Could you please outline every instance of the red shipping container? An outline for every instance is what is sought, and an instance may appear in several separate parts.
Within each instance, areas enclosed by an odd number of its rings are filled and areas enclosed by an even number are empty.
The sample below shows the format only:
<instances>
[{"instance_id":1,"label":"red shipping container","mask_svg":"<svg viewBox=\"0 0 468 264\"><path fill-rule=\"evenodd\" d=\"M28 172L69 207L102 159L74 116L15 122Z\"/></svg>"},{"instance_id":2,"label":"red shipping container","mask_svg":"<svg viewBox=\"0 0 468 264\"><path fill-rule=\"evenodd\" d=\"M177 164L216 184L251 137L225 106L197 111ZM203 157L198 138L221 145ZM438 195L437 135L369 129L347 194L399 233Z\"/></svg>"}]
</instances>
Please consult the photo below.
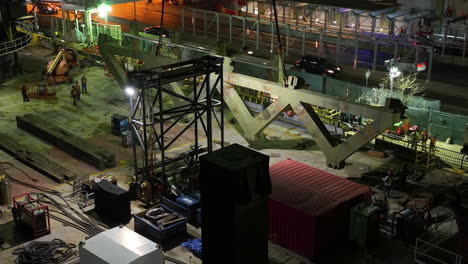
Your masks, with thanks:
<instances>
[{"instance_id":1,"label":"red shipping container","mask_svg":"<svg viewBox=\"0 0 468 264\"><path fill-rule=\"evenodd\" d=\"M271 241L279 245L307 258L314 259L323 251L330 248L334 243L345 240L348 236L348 232L350 208L360 202L370 202L370 187L359 184L305 164L292 160L286 160L270 166L270 174L273 190L269 200L269 236Z\"/></svg>"}]
</instances>

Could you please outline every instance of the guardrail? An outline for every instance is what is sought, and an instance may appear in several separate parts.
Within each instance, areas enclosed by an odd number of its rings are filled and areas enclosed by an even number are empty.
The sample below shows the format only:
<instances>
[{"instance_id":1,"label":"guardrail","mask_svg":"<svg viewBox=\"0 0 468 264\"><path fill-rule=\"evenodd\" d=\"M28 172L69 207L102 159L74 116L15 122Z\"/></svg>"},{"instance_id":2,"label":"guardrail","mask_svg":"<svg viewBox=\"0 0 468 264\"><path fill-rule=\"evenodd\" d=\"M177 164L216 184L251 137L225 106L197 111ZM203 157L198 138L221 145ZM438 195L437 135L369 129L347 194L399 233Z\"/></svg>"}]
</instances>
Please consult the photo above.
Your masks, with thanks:
<instances>
[{"instance_id":1,"label":"guardrail","mask_svg":"<svg viewBox=\"0 0 468 264\"><path fill-rule=\"evenodd\" d=\"M0 72L0 83L2 83L11 78L23 72L19 66L15 66L12 68L9 69L11 70L4 72Z\"/></svg>"},{"instance_id":2,"label":"guardrail","mask_svg":"<svg viewBox=\"0 0 468 264\"><path fill-rule=\"evenodd\" d=\"M455 220L453 216L448 219L445 222L448 226L447 225L443 232L440 227L442 224L437 225L430 230L418 237L416 240L414 255L414 263L421 264L427 264L431 263L438 264L462 264L463 256L460 255L439 246L443 242L455 234L459 230L454 226Z\"/></svg>"},{"instance_id":3,"label":"guardrail","mask_svg":"<svg viewBox=\"0 0 468 264\"><path fill-rule=\"evenodd\" d=\"M399 55L404 56L416 48L428 50L429 54L427 81L429 81L432 68L432 47L425 45L415 44L405 39L395 40L363 33L357 30L351 32L343 30L318 28L302 25L283 23L278 23L280 33L283 39L285 54L324 56L339 63L375 69L386 69L384 59L395 58ZM230 43L237 41L242 46L252 45L254 50L269 50L273 51L277 49L276 30L274 21L242 16L221 13L193 8L180 7L181 31L205 38L210 37ZM384 58L384 50L389 58Z\"/></svg>"},{"instance_id":4,"label":"guardrail","mask_svg":"<svg viewBox=\"0 0 468 264\"><path fill-rule=\"evenodd\" d=\"M22 49L26 47L31 43L31 39L32 39L30 34L26 34L22 36L17 38L13 40L6 42L0 43L0 56L6 55L17 51Z\"/></svg>"},{"instance_id":5,"label":"guardrail","mask_svg":"<svg viewBox=\"0 0 468 264\"><path fill-rule=\"evenodd\" d=\"M53 46L53 42L52 38L41 34L34 33L30 31L28 31L28 28L25 28L18 24L17 31L27 34L31 35L31 41L30 45L34 46L37 45L41 44L42 45L45 47L50 48Z\"/></svg>"},{"instance_id":6,"label":"guardrail","mask_svg":"<svg viewBox=\"0 0 468 264\"><path fill-rule=\"evenodd\" d=\"M436 146L434 150L434 154L443 162L455 168L463 170L468 172L468 155L463 153L457 152L437 146ZM402 146L410 148L412 146L412 142L406 138L393 134L385 133L381 134L383 140ZM420 142L416 146L416 151L423 151L429 148L429 143L424 147Z\"/></svg>"}]
</instances>

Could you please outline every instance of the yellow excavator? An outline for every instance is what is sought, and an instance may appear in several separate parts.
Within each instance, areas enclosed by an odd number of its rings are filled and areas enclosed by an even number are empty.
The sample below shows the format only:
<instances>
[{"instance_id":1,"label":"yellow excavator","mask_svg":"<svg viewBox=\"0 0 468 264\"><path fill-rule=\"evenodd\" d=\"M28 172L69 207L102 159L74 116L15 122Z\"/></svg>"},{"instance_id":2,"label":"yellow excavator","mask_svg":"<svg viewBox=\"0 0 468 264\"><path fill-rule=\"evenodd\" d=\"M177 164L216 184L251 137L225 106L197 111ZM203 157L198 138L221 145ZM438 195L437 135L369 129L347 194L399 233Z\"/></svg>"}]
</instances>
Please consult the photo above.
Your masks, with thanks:
<instances>
[{"instance_id":1,"label":"yellow excavator","mask_svg":"<svg viewBox=\"0 0 468 264\"><path fill-rule=\"evenodd\" d=\"M73 67L78 66L77 56L75 51L71 49L61 49L55 57L54 59L48 62L46 71L43 72L44 81L39 83L37 87L36 91L30 92L29 97L33 98L46 99L56 99L56 93L55 89L49 89L49 84L55 84L67 82L72 83L73 79L69 77L69 70Z\"/></svg>"}]
</instances>

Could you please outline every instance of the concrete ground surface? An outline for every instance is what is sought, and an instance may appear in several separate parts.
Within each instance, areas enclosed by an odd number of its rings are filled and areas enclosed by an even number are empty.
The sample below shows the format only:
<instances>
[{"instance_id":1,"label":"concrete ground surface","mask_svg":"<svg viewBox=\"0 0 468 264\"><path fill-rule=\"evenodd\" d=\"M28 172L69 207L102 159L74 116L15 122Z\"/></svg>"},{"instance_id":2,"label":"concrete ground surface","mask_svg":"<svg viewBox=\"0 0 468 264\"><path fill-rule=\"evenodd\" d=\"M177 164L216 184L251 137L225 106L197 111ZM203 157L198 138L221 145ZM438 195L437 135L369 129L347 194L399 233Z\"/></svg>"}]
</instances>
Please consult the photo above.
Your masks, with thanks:
<instances>
[{"instance_id":1,"label":"concrete ground surface","mask_svg":"<svg viewBox=\"0 0 468 264\"><path fill-rule=\"evenodd\" d=\"M104 174L118 177L118 185L127 189L133 169L131 165L132 155L131 148L122 148L120 138L111 135L110 121L113 114L127 115L129 107L126 98L113 78L105 77L103 68L98 66L83 68L75 68L71 72L75 80L86 74L88 81L88 94L82 94L78 106L73 106L70 96L70 84L60 84L53 87L57 90L58 99L33 99L28 103L22 103L20 85L25 82L32 90L40 79L39 73L47 61L54 57L49 50L36 47L31 47L21 52L20 57L26 73L0 86L0 122L1 132L11 136L20 143L29 146L32 151L45 155L53 161L81 176L95 177ZM250 144L243 138L236 128L236 122L227 110L225 121L225 141L251 147L270 156L270 165L286 159L293 159L330 172L342 177L358 177L364 172L378 168L393 167L398 169L401 165L401 161L392 156L382 159L369 156L365 151L359 151L347 159L345 169L337 170L326 167L325 158L313 140L303 129L281 122L275 122L265 129L265 136L257 142ZM58 125L71 131L103 148L110 150L116 154L117 167L104 171L99 171L85 163L77 160L65 153L16 127L15 116L29 113L39 114ZM22 169L25 173L13 168L7 170L14 177L21 180L57 190L66 194L72 192L70 183L58 184L19 162L4 152L0 150L0 161L12 163L16 167ZM365 262L364 253L348 252L342 254L351 254L354 258L347 263L411 263L411 249L405 246L389 242L392 249L391 258L386 258L389 252L373 257L373 262ZM46 240L57 238L76 244L85 238L85 234L61 223L51 220L52 233L39 239ZM271 263L286 263L290 264L307 263L304 259L276 245L270 244L270 255ZM176 247L166 252L167 255L188 263L200 263L202 262L182 247ZM460 177L454 176L449 172L434 171L427 179L442 183L460 181ZM13 251L19 245L4 245L0 252L0 263L5 264L14 263ZM191 143L192 129L176 143L172 152L183 151ZM12 196L36 190L12 183ZM4 214L0 219L0 225L7 223L12 224L11 214L8 208L1 207ZM345 263L338 255L319 263ZM200 237L201 230L190 226L189 234L194 237ZM137 202L132 202L132 213L139 213L142 209ZM133 230L133 219L127 226ZM218 138L219 133L214 133L214 139Z\"/></svg>"}]
</instances>

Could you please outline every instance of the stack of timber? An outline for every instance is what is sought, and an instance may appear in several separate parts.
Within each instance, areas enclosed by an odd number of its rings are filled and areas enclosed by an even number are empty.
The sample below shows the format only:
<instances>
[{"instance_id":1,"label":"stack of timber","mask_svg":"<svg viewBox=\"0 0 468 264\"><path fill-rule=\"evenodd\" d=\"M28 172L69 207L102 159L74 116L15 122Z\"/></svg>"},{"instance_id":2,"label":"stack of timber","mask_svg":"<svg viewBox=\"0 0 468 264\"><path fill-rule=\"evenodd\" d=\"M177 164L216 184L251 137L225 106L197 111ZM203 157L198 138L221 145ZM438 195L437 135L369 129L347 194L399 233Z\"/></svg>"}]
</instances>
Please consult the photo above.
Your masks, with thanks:
<instances>
[{"instance_id":1,"label":"stack of timber","mask_svg":"<svg viewBox=\"0 0 468 264\"><path fill-rule=\"evenodd\" d=\"M16 116L17 123L17 127L21 128L53 145L76 158L83 161L100 170L115 167L115 154L103 149L88 141L79 137L72 133L58 126L49 122L37 115L31 114L26 114L25 116Z\"/></svg>"},{"instance_id":2,"label":"stack of timber","mask_svg":"<svg viewBox=\"0 0 468 264\"><path fill-rule=\"evenodd\" d=\"M31 149L23 145L18 144L10 137L4 134L0 134L0 148L7 153L14 157L19 161L39 172L58 183L62 183L66 181L74 180L77 175L71 172L45 157L37 153L31 152L27 149Z\"/></svg>"}]
</instances>

